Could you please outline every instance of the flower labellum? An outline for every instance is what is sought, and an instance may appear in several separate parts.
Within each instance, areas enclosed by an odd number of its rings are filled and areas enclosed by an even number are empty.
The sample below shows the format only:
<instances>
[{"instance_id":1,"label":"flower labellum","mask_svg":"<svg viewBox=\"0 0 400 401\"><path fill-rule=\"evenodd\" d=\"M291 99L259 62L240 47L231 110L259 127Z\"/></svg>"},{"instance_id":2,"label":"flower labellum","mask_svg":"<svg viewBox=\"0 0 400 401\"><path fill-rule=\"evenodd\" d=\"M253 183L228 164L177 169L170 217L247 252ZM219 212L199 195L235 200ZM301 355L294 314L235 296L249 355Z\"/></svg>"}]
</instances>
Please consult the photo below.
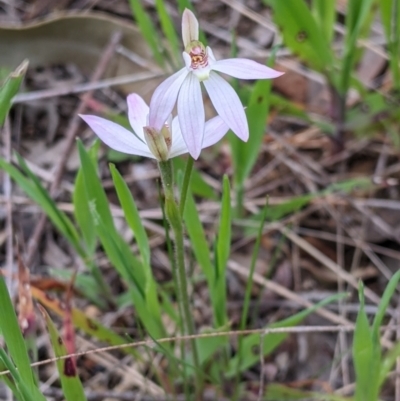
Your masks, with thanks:
<instances>
[{"instance_id":1,"label":"flower labellum","mask_svg":"<svg viewBox=\"0 0 400 401\"><path fill-rule=\"evenodd\" d=\"M177 100L179 122L183 137L189 152L194 158L198 157L202 148L205 131L205 115L200 83L202 82L218 114L226 124L243 142L248 140L249 132L248 125L244 109L235 91L217 72L223 73L241 79L272 79L284 74L252 60L242 58L232 59L216 60L210 47L205 47L199 40L198 20L190 10L185 9L182 16L182 36L184 47L183 58L186 66L174 74L158 86L152 97L150 105L149 124L156 129L161 129L165 121L172 111Z\"/></svg>"},{"instance_id":2,"label":"flower labellum","mask_svg":"<svg viewBox=\"0 0 400 401\"><path fill-rule=\"evenodd\" d=\"M188 153L188 149L183 138L177 116L173 120L171 115L167 116L161 127L157 128L148 124L149 107L139 95L134 93L128 96L127 100L128 108L128 116L133 132L113 122L97 116L89 115L79 115L90 127L103 142L111 148L123 153L147 157L155 159L159 161L165 161L173 157ZM202 149L211 146L217 142L225 135L229 128L220 117L216 116L205 123L204 139L202 145Z\"/></svg>"}]
</instances>

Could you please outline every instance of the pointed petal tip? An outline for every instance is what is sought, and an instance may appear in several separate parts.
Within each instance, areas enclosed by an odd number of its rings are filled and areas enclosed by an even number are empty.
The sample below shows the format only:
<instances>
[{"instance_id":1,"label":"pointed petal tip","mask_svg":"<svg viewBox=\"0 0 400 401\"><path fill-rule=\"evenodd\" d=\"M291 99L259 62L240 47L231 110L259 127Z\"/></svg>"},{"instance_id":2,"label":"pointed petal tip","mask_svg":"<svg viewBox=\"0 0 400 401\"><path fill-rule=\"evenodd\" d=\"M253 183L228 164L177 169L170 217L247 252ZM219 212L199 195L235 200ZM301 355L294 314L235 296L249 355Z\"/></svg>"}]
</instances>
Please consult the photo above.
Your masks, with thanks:
<instances>
[{"instance_id":1,"label":"pointed petal tip","mask_svg":"<svg viewBox=\"0 0 400 401\"><path fill-rule=\"evenodd\" d=\"M193 12L186 7L182 15L182 38L185 48L193 41L197 41L199 38L199 26L198 21Z\"/></svg>"}]
</instances>

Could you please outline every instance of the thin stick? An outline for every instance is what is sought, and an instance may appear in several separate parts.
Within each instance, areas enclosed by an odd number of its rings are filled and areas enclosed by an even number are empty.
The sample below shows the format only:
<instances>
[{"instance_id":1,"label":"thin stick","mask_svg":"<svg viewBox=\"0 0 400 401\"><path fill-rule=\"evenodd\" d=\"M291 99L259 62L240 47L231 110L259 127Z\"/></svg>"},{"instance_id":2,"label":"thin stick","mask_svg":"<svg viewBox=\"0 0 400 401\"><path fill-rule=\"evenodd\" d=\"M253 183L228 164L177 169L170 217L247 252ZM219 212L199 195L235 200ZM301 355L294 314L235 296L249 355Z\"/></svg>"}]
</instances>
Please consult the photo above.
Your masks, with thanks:
<instances>
[{"instance_id":1,"label":"thin stick","mask_svg":"<svg viewBox=\"0 0 400 401\"><path fill-rule=\"evenodd\" d=\"M146 340L111 346L98 348L52 358L30 364L31 367L40 366L61 360L64 360L73 357L77 358L83 356L101 353L128 348L147 346L153 348L157 347L157 344L180 341L189 341L204 338L212 338L224 336L231 336L258 334L262 335L282 333L327 333L350 332L354 332L354 325L340 325L336 326L302 326L277 328L255 329L206 333L190 335L171 337L154 340ZM7 369L3 371L0 371L0 376L10 373ZM382 330L389 328L386 326L381 326ZM400 326L392 326L391 329L396 329Z\"/></svg>"}]
</instances>

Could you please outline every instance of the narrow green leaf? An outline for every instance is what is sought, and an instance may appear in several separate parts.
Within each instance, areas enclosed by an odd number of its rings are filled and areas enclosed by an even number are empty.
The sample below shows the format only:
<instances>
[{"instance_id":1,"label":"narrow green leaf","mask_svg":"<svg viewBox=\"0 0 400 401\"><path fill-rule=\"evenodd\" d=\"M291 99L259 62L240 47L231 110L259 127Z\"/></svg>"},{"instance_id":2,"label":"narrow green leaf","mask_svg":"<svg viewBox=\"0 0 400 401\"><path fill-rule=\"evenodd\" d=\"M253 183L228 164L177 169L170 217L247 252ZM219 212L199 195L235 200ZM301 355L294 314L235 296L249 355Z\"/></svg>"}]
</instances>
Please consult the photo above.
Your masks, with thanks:
<instances>
[{"instance_id":1,"label":"narrow green leaf","mask_svg":"<svg viewBox=\"0 0 400 401\"><path fill-rule=\"evenodd\" d=\"M156 0L155 5L157 10L161 25L162 30L164 34L167 39L172 51L173 58L175 62L181 61L181 57L180 40L176 31L172 20L166 9L164 0Z\"/></svg>"},{"instance_id":2,"label":"narrow green leaf","mask_svg":"<svg viewBox=\"0 0 400 401\"><path fill-rule=\"evenodd\" d=\"M11 388L15 390L13 394L23 401L36 401L33 394L31 392L27 387L26 383L24 382L19 374L19 372L14 365L9 357L4 350L0 347L0 365L4 366L8 370L9 370L14 384ZM43 398L40 399L43 400Z\"/></svg>"},{"instance_id":3,"label":"narrow green leaf","mask_svg":"<svg viewBox=\"0 0 400 401\"><path fill-rule=\"evenodd\" d=\"M29 64L27 60L25 60L7 77L4 83L0 89L0 127L2 126L9 111L11 107L13 98L17 93L23 80Z\"/></svg>"},{"instance_id":4,"label":"narrow green leaf","mask_svg":"<svg viewBox=\"0 0 400 401\"><path fill-rule=\"evenodd\" d=\"M379 375L378 370L380 366L380 353L379 345L373 337L372 331L369 324L367 315L365 311L364 290L363 284L360 282L359 290L360 306L356 322L353 343L353 356L356 378L355 401L375 401L378 399L379 385Z\"/></svg>"},{"instance_id":5,"label":"narrow green leaf","mask_svg":"<svg viewBox=\"0 0 400 401\"><path fill-rule=\"evenodd\" d=\"M0 375L0 380L3 380L5 384L9 387L14 395L19 401L23 401L23 397L20 393L13 378L7 375ZM2 372L8 370L5 363L3 361L1 357L0 358L0 372Z\"/></svg>"},{"instance_id":6,"label":"narrow green leaf","mask_svg":"<svg viewBox=\"0 0 400 401\"><path fill-rule=\"evenodd\" d=\"M323 35L304 0L262 0L265 4L270 5L273 9L273 18L275 22L279 27L284 40L285 44L306 63L329 76L333 65L334 58L331 47L324 34Z\"/></svg>"},{"instance_id":7,"label":"narrow green leaf","mask_svg":"<svg viewBox=\"0 0 400 401\"><path fill-rule=\"evenodd\" d=\"M56 363L63 391L63 395L67 401L86 401L87 399L85 395L83 386L79 377L75 361L72 356L66 359L57 360ZM43 307L40 307L41 312L46 322L46 325L50 336L50 340L56 357L62 357L68 355L68 352L64 343L49 315Z\"/></svg>"},{"instance_id":8,"label":"narrow green leaf","mask_svg":"<svg viewBox=\"0 0 400 401\"><path fill-rule=\"evenodd\" d=\"M334 30L334 26L336 14L335 5L336 7L336 0L313 0L312 4L314 16L319 26L320 31L324 32L327 42L331 43Z\"/></svg>"},{"instance_id":9,"label":"narrow green leaf","mask_svg":"<svg viewBox=\"0 0 400 401\"><path fill-rule=\"evenodd\" d=\"M119 200L127 222L134 234L142 257L145 264L149 266L150 264L150 248L147 234L143 226L137 207L130 190L123 178L113 164L110 164L110 169Z\"/></svg>"},{"instance_id":10,"label":"narrow green leaf","mask_svg":"<svg viewBox=\"0 0 400 401\"><path fill-rule=\"evenodd\" d=\"M400 54L400 8L398 0L381 0L378 2L381 13L381 18L385 33L390 59L390 66L393 78L393 86L395 90L400 91L400 69L399 62Z\"/></svg>"},{"instance_id":11,"label":"narrow green leaf","mask_svg":"<svg viewBox=\"0 0 400 401\"><path fill-rule=\"evenodd\" d=\"M199 216L192 194L188 191L184 216L185 225L188 232L196 260L199 264L201 269L207 280L209 287L211 287L214 280L214 270L209 249L209 245L201 222Z\"/></svg>"},{"instance_id":12,"label":"narrow green leaf","mask_svg":"<svg viewBox=\"0 0 400 401\"><path fill-rule=\"evenodd\" d=\"M393 296L398 286L400 279L400 270L393 275L388 283L382 296L373 322L372 331L375 340L379 343L379 338L380 328L388 307Z\"/></svg>"},{"instance_id":13,"label":"narrow green leaf","mask_svg":"<svg viewBox=\"0 0 400 401\"><path fill-rule=\"evenodd\" d=\"M157 32L157 30L143 6L141 0L129 0L130 5L134 16L135 17L140 30L144 38L152 51L154 57L156 62L161 66L165 66L165 61L161 51L160 50L160 45L161 41Z\"/></svg>"},{"instance_id":14,"label":"narrow green leaf","mask_svg":"<svg viewBox=\"0 0 400 401\"><path fill-rule=\"evenodd\" d=\"M348 3L346 17L346 33L344 41L344 51L342 57L342 65L340 75L339 90L342 95L346 94L350 85L350 79L353 72L354 66L358 56L357 49L357 41L360 37L361 31L365 28L364 24L368 23L368 17L374 0L349 0ZM369 18L369 22L371 22L372 18Z\"/></svg>"},{"instance_id":15,"label":"narrow green leaf","mask_svg":"<svg viewBox=\"0 0 400 401\"><path fill-rule=\"evenodd\" d=\"M276 383L268 383L266 390L266 397L262 400L267 401L277 401L275 400L284 401L308 400L319 401L352 401L352 398L345 397L333 394L322 393L307 391L291 387Z\"/></svg>"},{"instance_id":16,"label":"narrow green leaf","mask_svg":"<svg viewBox=\"0 0 400 401\"><path fill-rule=\"evenodd\" d=\"M213 287L210 289L212 293L212 297L217 307L216 314L216 322L219 327L225 325L227 321L226 300L227 295L226 290L226 270L228 259L230 254L231 240L231 209L230 186L228 177L224 174L223 183L223 193L222 197L219 227L216 243L216 268Z\"/></svg>"},{"instance_id":17,"label":"narrow green leaf","mask_svg":"<svg viewBox=\"0 0 400 401\"><path fill-rule=\"evenodd\" d=\"M45 400L43 396L40 393L35 383L33 373L25 344L18 322L4 279L0 275L0 329L2 333L10 355L17 368L22 381L33 395L38 396L37 400Z\"/></svg>"}]
</instances>

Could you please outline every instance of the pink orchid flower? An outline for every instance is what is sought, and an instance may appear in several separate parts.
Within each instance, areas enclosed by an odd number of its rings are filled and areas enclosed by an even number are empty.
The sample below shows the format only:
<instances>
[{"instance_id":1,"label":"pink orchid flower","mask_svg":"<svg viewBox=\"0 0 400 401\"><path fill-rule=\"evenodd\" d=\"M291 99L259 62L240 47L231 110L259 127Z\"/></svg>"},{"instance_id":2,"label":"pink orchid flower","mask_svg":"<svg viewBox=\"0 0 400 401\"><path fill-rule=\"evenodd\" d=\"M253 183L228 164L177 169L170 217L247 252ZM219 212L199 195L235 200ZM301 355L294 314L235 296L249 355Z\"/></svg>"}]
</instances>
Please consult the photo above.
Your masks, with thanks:
<instances>
[{"instance_id":1,"label":"pink orchid flower","mask_svg":"<svg viewBox=\"0 0 400 401\"><path fill-rule=\"evenodd\" d=\"M151 99L149 121L151 126L160 129L177 102L179 122L184 140L191 155L196 159L201 151L205 133L205 115L200 82L202 82L218 114L238 137L244 141L248 141L249 133L248 125L244 109L235 91L216 71L241 79L269 79L278 77L283 74L252 60L240 58L234 59L216 60L211 49L203 45L199 40L199 33L198 22L194 14L186 8L182 16L182 36L185 49L183 55L185 66L158 86Z\"/></svg>"},{"instance_id":2,"label":"pink orchid flower","mask_svg":"<svg viewBox=\"0 0 400 401\"><path fill-rule=\"evenodd\" d=\"M177 116L173 120L171 115L167 116L165 122L157 129L148 125L149 107L139 95L134 93L127 97L128 111L128 118L133 132L113 122L97 116L89 115L79 115L103 142L111 148L123 153L147 157L155 159L159 161L165 161L173 157L188 153L188 149L183 139ZM202 148L208 147L216 143L225 135L229 128L220 117L217 116L209 120L205 125L204 139L202 144Z\"/></svg>"}]
</instances>

